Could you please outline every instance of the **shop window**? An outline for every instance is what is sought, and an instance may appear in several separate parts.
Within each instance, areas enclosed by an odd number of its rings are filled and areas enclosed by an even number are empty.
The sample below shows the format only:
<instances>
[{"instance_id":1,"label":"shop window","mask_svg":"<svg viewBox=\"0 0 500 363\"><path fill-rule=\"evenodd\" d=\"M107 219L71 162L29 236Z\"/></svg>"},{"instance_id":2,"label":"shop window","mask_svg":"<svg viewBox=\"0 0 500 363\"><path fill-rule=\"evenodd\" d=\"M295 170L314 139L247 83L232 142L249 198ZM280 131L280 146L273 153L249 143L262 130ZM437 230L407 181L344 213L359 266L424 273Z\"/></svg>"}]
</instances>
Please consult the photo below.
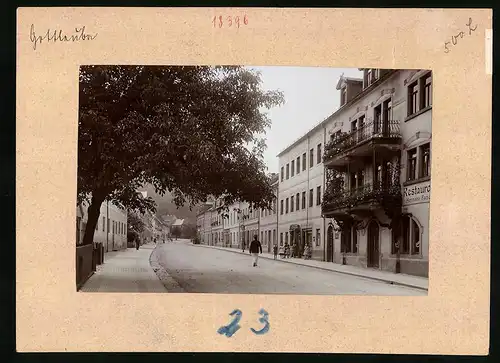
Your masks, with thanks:
<instances>
[{"instance_id":1,"label":"shop window","mask_svg":"<svg viewBox=\"0 0 500 363\"><path fill-rule=\"evenodd\" d=\"M427 143L427 144L420 146L420 177L426 177L430 176L430 143Z\"/></svg>"},{"instance_id":2,"label":"shop window","mask_svg":"<svg viewBox=\"0 0 500 363\"><path fill-rule=\"evenodd\" d=\"M412 115L418 111L418 82L413 82L408 88L408 116Z\"/></svg>"},{"instance_id":3,"label":"shop window","mask_svg":"<svg viewBox=\"0 0 500 363\"><path fill-rule=\"evenodd\" d=\"M303 153L302 158L302 170L303 172L306 168L306 153Z\"/></svg>"},{"instance_id":4,"label":"shop window","mask_svg":"<svg viewBox=\"0 0 500 363\"><path fill-rule=\"evenodd\" d=\"M415 180L417 177L417 173L416 175L417 167L416 169L417 163L417 148L410 150L407 151L407 180L410 181Z\"/></svg>"},{"instance_id":5,"label":"shop window","mask_svg":"<svg viewBox=\"0 0 500 363\"><path fill-rule=\"evenodd\" d=\"M400 253L404 255L419 255L421 252L421 243L420 239L421 233L420 227L414 218L409 216L404 216L402 220L401 241L401 248ZM397 254L397 242L395 237L395 233L393 230L392 235L392 243L391 254Z\"/></svg>"}]
</instances>

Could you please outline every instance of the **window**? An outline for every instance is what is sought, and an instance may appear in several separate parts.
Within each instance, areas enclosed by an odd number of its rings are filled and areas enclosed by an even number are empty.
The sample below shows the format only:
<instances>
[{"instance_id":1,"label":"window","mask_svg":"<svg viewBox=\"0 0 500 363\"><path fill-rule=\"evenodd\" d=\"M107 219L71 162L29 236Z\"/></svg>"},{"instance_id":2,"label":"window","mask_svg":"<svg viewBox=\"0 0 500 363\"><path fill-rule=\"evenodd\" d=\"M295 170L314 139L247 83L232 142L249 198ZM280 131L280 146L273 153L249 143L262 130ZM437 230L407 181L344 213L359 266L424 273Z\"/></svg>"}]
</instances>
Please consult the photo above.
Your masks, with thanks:
<instances>
[{"instance_id":1,"label":"window","mask_svg":"<svg viewBox=\"0 0 500 363\"><path fill-rule=\"evenodd\" d=\"M422 77L422 81L421 84L422 86L421 109L432 106L432 82L431 73L429 73Z\"/></svg>"},{"instance_id":2,"label":"window","mask_svg":"<svg viewBox=\"0 0 500 363\"><path fill-rule=\"evenodd\" d=\"M293 159L291 162L291 177L293 177L295 172L295 162Z\"/></svg>"},{"instance_id":3,"label":"window","mask_svg":"<svg viewBox=\"0 0 500 363\"><path fill-rule=\"evenodd\" d=\"M314 149L310 149L309 162L309 166L310 168L313 167L314 163Z\"/></svg>"},{"instance_id":4,"label":"window","mask_svg":"<svg viewBox=\"0 0 500 363\"><path fill-rule=\"evenodd\" d=\"M280 236L280 246L283 246L283 234L281 231Z\"/></svg>"},{"instance_id":5,"label":"window","mask_svg":"<svg viewBox=\"0 0 500 363\"><path fill-rule=\"evenodd\" d=\"M385 121L389 121L392 117L392 101L393 100L389 99L383 102L383 112L384 110L383 116L383 120ZM388 125L387 122L386 125Z\"/></svg>"},{"instance_id":6,"label":"window","mask_svg":"<svg viewBox=\"0 0 500 363\"><path fill-rule=\"evenodd\" d=\"M346 86L345 86L341 88L341 103L340 103L342 107L346 102L347 100L347 97Z\"/></svg>"},{"instance_id":7,"label":"window","mask_svg":"<svg viewBox=\"0 0 500 363\"><path fill-rule=\"evenodd\" d=\"M288 181L289 177L289 164L286 164L286 178Z\"/></svg>"},{"instance_id":8,"label":"window","mask_svg":"<svg viewBox=\"0 0 500 363\"><path fill-rule=\"evenodd\" d=\"M320 246L320 229L316 229L316 246Z\"/></svg>"},{"instance_id":9,"label":"window","mask_svg":"<svg viewBox=\"0 0 500 363\"><path fill-rule=\"evenodd\" d=\"M306 207L306 192L302 192L302 209L305 209Z\"/></svg>"},{"instance_id":10,"label":"window","mask_svg":"<svg viewBox=\"0 0 500 363\"><path fill-rule=\"evenodd\" d=\"M261 231L261 242L264 243L264 233L265 232Z\"/></svg>"},{"instance_id":11,"label":"window","mask_svg":"<svg viewBox=\"0 0 500 363\"><path fill-rule=\"evenodd\" d=\"M285 244L288 244L288 232L285 232Z\"/></svg>"},{"instance_id":12,"label":"window","mask_svg":"<svg viewBox=\"0 0 500 363\"><path fill-rule=\"evenodd\" d=\"M294 196L291 196L290 199L290 212L294 212L294 207L295 205L294 200Z\"/></svg>"},{"instance_id":13,"label":"window","mask_svg":"<svg viewBox=\"0 0 500 363\"><path fill-rule=\"evenodd\" d=\"M407 179L408 181L415 180L417 176L416 175L416 171L417 171L416 167L417 157L417 149L407 150Z\"/></svg>"},{"instance_id":14,"label":"window","mask_svg":"<svg viewBox=\"0 0 500 363\"><path fill-rule=\"evenodd\" d=\"M102 230L104 233L105 229L105 217L102 217Z\"/></svg>"},{"instance_id":15,"label":"window","mask_svg":"<svg viewBox=\"0 0 500 363\"><path fill-rule=\"evenodd\" d=\"M297 157L296 162L297 169L296 173L299 174L300 172L300 157Z\"/></svg>"},{"instance_id":16,"label":"window","mask_svg":"<svg viewBox=\"0 0 500 363\"><path fill-rule=\"evenodd\" d=\"M289 198L286 198L285 209L285 213L288 213L289 211Z\"/></svg>"},{"instance_id":17,"label":"window","mask_svg":"<svg viewBox=\"0 0 500 363\"><path fill-rule=\"evenodd\" d=\"M300 207L300 195L298 192L296 195L296 210L299 211Z\"/></svg>"},{"instance_id":18,"label":"window","mask_svg":"<svg viewBox=\"0 0 500 363\"><path fill-rule=\"evenodd\" d=\"M316 206L321 205L321 186L318 186L316 192L317 190L316 201Z\"/></svg>"},{"instance_id":19,"label":"window","mask_svg":"<svg viewBox=\"0 0 500 363\"><path fill-rule=\"evenodd\" d=\"M428 143L420 147L420 177L426 177L430 176L430 144Z\"/></svg>"},{"instance_id":20,"label":"window","mask_svg":"<svg viewBox=\"0 0 500 363\"><path fill-rule=\"evenodd\" d=\"M351 132L353 132L357 130L357 120L355 120L351 122Z\"/></svg>"},{"instance_id":21,"label":"window","mask_svg":"<svg viewBox=\"0 0 500 363\"><path fill-rule=\"evenodd\" d=\"M373 73L372 69L368 69L367 72L367 74L368 86L372 84L374 81Z\"/></svg>"},{"instance_id":22,"label":"window","mask_svg":"<svg viewBox=\"0 0 500 363\"><path fill-rule=\"evenodd\" d=\"M284 167L281 167L281 182L283 182L284 178Z\"/></svg>"},{"instance_id":23,"label":"window","mask_svg":"<svg viewBox=\"0 0 500 363\"><path fill-rule=\"evenodd\" d=\"M313 189L310 189L309 194L309 207L312 207L313 205Z\"/></svg>"},{"instance_id":24,"label":"window","mask_svg":"<svg viewBox=\"0 0 500 363\"><path fill-rule=\"evenodd\" d=\"M276 231L277 230L273 229L273 243L276 243L277 242L276 237Z\"/></svg>"},{"instance_id":25,"label":"window","mask_svg":"<svg viewBox=\"0 0 500 363\"><path fill-rule=\"evenodd\" d=\"M318 144L320 145L317 145L317 164L319 164L323 161L321 159L322 149L322 144Z\"/></svg>"},{"instance_id":26,"label":"window","mask_svg":"<svg viewBox=\"0 0 500 363\"><path fill-rule=\"evenodd\" d=\"M109 233L110 229L110 220L111 219L107 218L107 233Z\"/></svg>"},{"instance_id":27,"label":"window","mask_svg":"<svg viewBox=\"0 0 500 363\"><path fill-rule=\"evenodd\" d=\"M280 215L283 215L284 206L284 202L282 199L280 202Z\"/></svg>"},{"instance_id":28,"label":"window","mask_svg":"<svg viewBox=\"0 0 500 363\"><path fill-rule=\"evenodd\" d=\"M302 170L303 172L306 168L306 153L303 153L302 158Z\"/></svg>"},{"instance_id":29,"label":"window","mask_svg":"<svg viewBox=\"0 0 500 363\"><path fill-rule=\"evenodd\" d=\"M418 110L417 105L418 107L418 82L413 82L408 88L408 116L409 116L417 112Z\"/></svg>"}]
</instances>

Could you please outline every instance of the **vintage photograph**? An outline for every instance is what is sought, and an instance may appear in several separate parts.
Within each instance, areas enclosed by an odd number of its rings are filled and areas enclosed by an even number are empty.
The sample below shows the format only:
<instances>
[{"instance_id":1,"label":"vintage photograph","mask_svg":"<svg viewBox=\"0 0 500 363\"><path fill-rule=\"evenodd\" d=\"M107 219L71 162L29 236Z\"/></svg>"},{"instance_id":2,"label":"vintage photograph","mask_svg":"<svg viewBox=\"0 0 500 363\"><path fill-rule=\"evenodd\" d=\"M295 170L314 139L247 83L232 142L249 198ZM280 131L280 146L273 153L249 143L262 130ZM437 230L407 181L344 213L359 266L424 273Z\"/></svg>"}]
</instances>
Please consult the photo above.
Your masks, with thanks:
<instances>
[{"instance_id":1,"label":"vintage photograph","mask_svg":"<svg viewBox=\"0 0 500 363\"><path fill-rule=\"evenodd\" d=\"M431 174L432 74L431 70L262 66L189 66L81 65L79 72L78 154L76 210L76 289L82 292L147 292L186 293L411 296L427 295L429 274L429 217Z\"/></svg>"}]
</instances>

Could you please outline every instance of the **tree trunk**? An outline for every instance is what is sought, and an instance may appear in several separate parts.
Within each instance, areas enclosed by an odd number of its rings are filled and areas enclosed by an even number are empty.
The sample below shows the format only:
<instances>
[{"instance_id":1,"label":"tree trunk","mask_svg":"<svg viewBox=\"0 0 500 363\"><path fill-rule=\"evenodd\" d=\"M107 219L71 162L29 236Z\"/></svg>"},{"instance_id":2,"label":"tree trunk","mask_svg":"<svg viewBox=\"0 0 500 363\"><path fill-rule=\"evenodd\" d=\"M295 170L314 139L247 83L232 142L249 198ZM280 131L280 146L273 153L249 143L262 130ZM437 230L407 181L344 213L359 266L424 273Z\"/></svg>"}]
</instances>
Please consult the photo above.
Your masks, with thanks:
<instances>
[{"instance_id":1,"label":"tree trunk","mask_svg":"<svg viewBox=\"0 0 500 363\"><path fill-rule=\"evenodd\" d=\"M88 209L88 216L86 228L84 233L83 244L84 245L92 244L93 242L94 234L96 225L97 225L100 214L100 207L104 199L93 197L91 203Z\"/></svg>"}]
</instances>

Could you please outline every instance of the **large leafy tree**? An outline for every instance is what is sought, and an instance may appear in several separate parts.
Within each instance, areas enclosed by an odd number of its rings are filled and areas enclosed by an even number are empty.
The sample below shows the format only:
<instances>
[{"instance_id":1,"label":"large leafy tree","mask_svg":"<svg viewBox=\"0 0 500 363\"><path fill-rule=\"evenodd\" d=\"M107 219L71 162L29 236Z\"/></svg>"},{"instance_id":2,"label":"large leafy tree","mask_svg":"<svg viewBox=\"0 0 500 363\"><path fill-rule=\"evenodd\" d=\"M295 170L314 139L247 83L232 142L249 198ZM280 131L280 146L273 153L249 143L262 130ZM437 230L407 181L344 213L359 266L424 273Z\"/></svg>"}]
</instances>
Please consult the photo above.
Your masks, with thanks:
<instances>
[{"instance_id":1,"label":"large leafy tree","mask_svg":"<svg viewBox=\"0 0 500 363\"><path fill-rule=\"evenodd\" d=\"M270 122L265 110L282 104L284 98L279 91L262 91L260 74L240 66L215 67L201 66L81 66L80 71L78 162L78 204L84 201L89 205L87 226L84 236L84 244L92 243L101 204L107 200L125 208L141 212L148 210L155 212L155 202L150 198L144 198L136 191L146 184L152 184L158 194L173 193L175 205L195 205L210 196L220 197L226 206L238 200L249 202L254 208L268 208L274 198L263 159L265 143L261 136Z\"/></svg>"}]
</instances>

